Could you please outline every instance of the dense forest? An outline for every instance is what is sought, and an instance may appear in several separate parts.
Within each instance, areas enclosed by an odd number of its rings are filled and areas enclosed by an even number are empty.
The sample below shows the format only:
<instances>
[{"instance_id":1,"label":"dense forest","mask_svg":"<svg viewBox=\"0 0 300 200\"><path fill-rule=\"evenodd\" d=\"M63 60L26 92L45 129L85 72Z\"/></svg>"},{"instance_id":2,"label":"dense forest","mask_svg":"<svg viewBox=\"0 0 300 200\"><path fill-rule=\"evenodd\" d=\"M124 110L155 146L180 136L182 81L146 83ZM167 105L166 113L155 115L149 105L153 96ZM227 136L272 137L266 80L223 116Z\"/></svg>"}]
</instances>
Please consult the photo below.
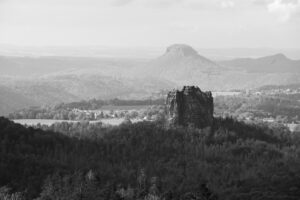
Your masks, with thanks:
<instances>
[{"instance_id":1,"label":"dense forest","mask_svg":"<svg viewBox=\"0 0 300 200\"><path fill-rule=\"evenodd\" d=\"M218 115L227 115L242 118L261 118L272 117L276 119L276 121L283 123L296 122L300 120L300 109L299 94L278 94L276 95L249 95L227 96L217 96L214 100L214 104L215 110Z\"/></svg>"},{"instance_id":2,"label":"dense forest","mask_svg":"<svg viewBox=\"0 0 300 200\"><path fill-rule=\"evenodd\" d=\"M105 127L100 124L79 123L72 129L70 124L66 123L53 127L27 128L12 122L5 118L0 118L0 199L10 200L33 199L39 200L114 199L129 199L162 200L181 199L188 200L197 199L201 200L216 199L228 200L241 199L283 199L298 200L300 196L300 138L281 127L268 127L260 125L248 125L229 118L224 119L216 118L212 127L201 130L192 128L172 127L164 127L163 120L155 122L125 123L115 127Z\"/></svg>"}]
</instances>

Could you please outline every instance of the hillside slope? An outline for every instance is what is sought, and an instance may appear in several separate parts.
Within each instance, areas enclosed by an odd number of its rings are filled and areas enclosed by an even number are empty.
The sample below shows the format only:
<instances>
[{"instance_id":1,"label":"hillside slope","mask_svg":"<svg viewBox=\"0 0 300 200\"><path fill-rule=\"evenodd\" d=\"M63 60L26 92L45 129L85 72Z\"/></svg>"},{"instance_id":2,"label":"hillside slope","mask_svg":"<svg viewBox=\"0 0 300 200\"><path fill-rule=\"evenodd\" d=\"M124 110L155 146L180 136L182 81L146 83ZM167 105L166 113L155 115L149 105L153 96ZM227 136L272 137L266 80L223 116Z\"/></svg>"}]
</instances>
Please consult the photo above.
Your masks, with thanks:
<instances>
[{"instance_id":1,"label":"hillside slope","mask_svg":"<svg viewBox=\"0 0 300 200\"><path fill-rule=\"evenodd\" d=\"M0 116L6 115L10 113L12 110L16 110L24 108L31 106L37 105L37 102L36 102L32 99L25 96L19 93L14 91L11 89L6 87L0 86Z\"/></svg>"},{"instance_id":2,"label":"hillside slope","mask_svg":"<svg viewBox=\"0 0 300 200\"><path fill-rule=\"evenodd\" d=\"M25 107L32 105L51 105L64 102L71 102L95 98L100 99L111 99L115 98L130 99L142 99L151 97L155 93L163 89L170 89L175 85L168 81L151 78L144 79L140 78L114 78L110 76L104 76L97 74L82 74L78 75L70 74L64 74L62 75L54 75L32 79L24 79L6 78L6 81L2 83L4 89L0 91L0 101L2 104L3 110L0 115L4 115Z\"/></svg>"}]
</instances>

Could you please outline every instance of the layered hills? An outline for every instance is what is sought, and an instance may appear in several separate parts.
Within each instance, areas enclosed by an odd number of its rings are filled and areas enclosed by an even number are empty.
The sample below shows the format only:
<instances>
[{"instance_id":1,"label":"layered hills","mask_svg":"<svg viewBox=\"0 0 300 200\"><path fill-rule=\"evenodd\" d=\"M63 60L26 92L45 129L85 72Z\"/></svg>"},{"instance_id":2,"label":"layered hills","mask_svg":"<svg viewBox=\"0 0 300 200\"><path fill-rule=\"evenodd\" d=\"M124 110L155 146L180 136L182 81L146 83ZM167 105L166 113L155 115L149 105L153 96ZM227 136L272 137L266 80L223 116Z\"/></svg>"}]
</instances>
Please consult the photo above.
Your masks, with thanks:
<instances>
[{"instance_id":1,"label":"layered hills","mask_svg":"<svg viewBox=\"0 0 300 200\"><path fill-rule=\"evenodd\" d=\"M139 99L153 97L153 93L164 90L185 85L197 85L205 90L220 91L235 89L247 89L260 87L266 85L283 85L296 83L300 83L300 66L299 61L292 60L281 54L259 58L243 58L225 61L214 61L207 58L196 51L193 47L183 44L177 44L167 47L162 55L150 60L137 59L86 57L20 57L0 56L0 86L7 89L0 91L0 115L13 111L15 107L26 107L32 105L55 104L61 102L67 102L95 98L105 99L114 98ZM18 95L12 99L19 99L20 106L16 106L11 99L6 97ZM7 94L8 90L12 94Z\"/></svg>"}]
</instances>

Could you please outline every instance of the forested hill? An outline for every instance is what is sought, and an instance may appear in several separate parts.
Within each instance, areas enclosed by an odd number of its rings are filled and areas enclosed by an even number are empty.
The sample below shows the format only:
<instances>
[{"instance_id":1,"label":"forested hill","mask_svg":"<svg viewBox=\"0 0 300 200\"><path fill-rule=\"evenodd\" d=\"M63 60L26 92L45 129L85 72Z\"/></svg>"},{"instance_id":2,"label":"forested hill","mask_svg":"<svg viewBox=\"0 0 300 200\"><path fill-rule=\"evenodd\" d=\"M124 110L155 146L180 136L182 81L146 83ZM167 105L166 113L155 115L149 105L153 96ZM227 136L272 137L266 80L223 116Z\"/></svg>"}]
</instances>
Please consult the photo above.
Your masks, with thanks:
<instances>
[{"instance_id":1,"label":"forested hill","mask_svg":"<svg viewBox=\"0 0 300 200\"><path fill-rule=\"evenodd\" d=\"M0 199L14 200L27 199L52 200L62 199L66 200L121 199L169 200L174 199L220 199L224 200L247 199L285 199L298 200L300 196L300 141L298 135L291 135L284 130L248 125L229 119L215 119L213 126L209 129L204 130L189 128L165 128L158 122L144 122L133 124L123 124L117 127L103 127L93 124L82 124L85 135L78 137L76 133L68 130L67 124L55 130L65 130L63 134L31 128L27 128L0 117Z\"/></svg>"}]
</instances>

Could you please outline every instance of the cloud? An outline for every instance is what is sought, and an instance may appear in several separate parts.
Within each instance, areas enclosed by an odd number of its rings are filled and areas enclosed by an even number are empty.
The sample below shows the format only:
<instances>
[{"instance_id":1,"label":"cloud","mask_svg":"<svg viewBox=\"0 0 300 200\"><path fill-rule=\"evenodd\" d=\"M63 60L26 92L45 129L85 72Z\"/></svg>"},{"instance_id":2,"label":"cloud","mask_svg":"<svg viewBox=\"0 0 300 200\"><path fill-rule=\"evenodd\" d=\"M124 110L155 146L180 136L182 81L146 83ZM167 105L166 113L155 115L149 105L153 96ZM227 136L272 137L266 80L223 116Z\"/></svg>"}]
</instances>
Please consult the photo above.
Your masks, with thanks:
<instances>
[{"instance_id":1,"label":"cloud","mask_svg":"<svg viewBox=\"0 0 300 200\"><path fill-rule=\"evenodd\" d=\"M111 5L116 6L125 6L132 3L146 6L163 7L169 6L180 3L186 0L107 0L109 1Z\"/></svg>"},{"instance_id":2,"label":"cloud","mask_svg":"<svg viewBox=\"0 0 300 200\"><path fill-rule=\"evenodd\" d=\"M252 3L255 5L264 6L268 5L268 4L273 2L273 0L252 0Z\"/></svg>"},{"instance_id":3,"label":"cloud","mask_svg":"<svg viewBox=\"0 0 300 200\"><path fill-rule=\"evenodd\" d=\"M134 0L112 0L111 3L111 5L116 6L123 6L128 4L132 2Z\"/></svg>"},{"instance_id":4,"label":"cloud","mask_svg":"<svg viewBox=\"0 0 300 200\"><path fill-rule=\"evenodd\" d=\"M232 1L222 1L220 5L221 5L222 8L233 8L235 5L236 4Z\"/></svg>"},{"instance_id":5,"label":"cloud","mask_svg":"<svg viewBox=\"0 0 300 200\"><path fill-rule=\"evenodd\" d=\"M204 9L217 9L221 7L222 8L231 8L235 7L238 2L239 4L239 1L235 0L209 0L211 1L203 0L107 0L111 5L116 6L125 6L129 4L133 4L143 6L147 6L160 8L164 8L172 6L177 6L185 8Z\"/></svg>"},{"instance_id":6,"label":"cloud","mask_svg":"<svg viewBox=\"0 0 300 200\"><path fill-rule=\"evenodd\" d=\"M281 22L285 22L291 19L291 18L299 13L300 13L300 0L274 0L267 5L267 8L270 13L272 13L276 14Z\"/></svg>"}]
</instances>

